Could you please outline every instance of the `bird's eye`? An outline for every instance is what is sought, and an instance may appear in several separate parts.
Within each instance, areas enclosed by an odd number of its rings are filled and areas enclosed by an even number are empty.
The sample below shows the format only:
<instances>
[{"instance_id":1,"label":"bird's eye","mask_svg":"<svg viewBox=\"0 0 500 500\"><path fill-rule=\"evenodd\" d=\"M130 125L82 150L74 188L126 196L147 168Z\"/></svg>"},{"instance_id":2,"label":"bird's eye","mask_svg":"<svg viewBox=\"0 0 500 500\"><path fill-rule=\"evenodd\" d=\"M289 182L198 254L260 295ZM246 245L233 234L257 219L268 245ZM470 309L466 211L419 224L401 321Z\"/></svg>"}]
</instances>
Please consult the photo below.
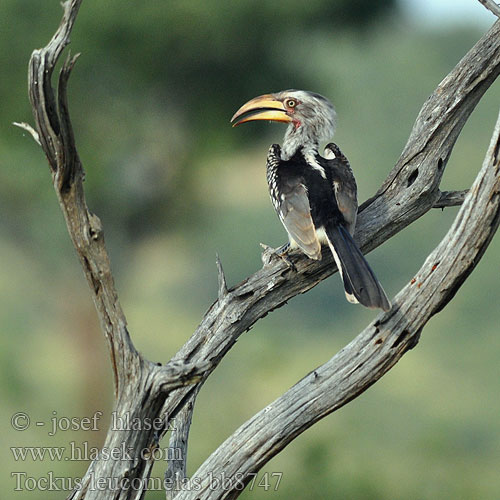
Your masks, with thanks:
<instances>
[{"instance_id":1,"label":"bird's eye","mask_svg":"<svg viewBox=\"0 0 500 500\"><path fill-rule=\"evenodd\" d=\"M288 99L286 102L286 106L289 108L293 108L297 105L297 101L293 99Z\"/></svg>"}]
</instances>

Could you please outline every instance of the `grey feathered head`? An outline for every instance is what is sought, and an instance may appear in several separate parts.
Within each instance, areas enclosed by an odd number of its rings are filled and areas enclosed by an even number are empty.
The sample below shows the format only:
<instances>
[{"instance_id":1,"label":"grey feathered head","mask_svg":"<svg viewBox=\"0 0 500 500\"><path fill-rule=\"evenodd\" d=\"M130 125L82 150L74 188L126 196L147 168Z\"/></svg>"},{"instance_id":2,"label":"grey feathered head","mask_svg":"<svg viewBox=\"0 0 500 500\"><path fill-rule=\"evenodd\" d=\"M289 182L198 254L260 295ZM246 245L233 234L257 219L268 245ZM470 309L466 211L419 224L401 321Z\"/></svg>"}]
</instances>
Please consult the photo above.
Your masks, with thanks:
<instances>
[{"instance_id":1,"label":"grey feathered head","mask_svg":"<svg viewBox=\"0 0 500 500\"><path fill-rule=\"evenodd\" d=\"M233 126L253 120L269 120L290 123L285 135L282 151L284 159L291 157L299 148L303 148L305 152L316 151L320 142L330 140L334 133L336 124L336 114L333 106L329 100L319 94L307 91L290 89L272 94L268 94L257 97L248 102L239 109L232 118Z\"/></svg>"}]
</instances>

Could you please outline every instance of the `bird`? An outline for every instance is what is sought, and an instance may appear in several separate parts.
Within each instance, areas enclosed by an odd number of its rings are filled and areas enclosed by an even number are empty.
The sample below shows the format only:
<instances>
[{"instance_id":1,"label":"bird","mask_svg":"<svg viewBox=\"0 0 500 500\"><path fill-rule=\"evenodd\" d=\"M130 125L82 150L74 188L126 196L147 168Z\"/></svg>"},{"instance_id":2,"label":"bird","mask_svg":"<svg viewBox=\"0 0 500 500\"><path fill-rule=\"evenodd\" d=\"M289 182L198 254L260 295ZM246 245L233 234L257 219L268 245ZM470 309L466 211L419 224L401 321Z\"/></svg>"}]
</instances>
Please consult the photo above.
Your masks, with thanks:
<instances>
[{"instance_id":1,"label":"bird","mask_svg":"<svg viewBox=\"0 0 500 500\"><path fill-rule=\"evenodd\" d=\"M323 155L319 155L319 145L331 139L335 131L337 118L334 107L328 99L319 94L309 91L290 89L253 98L238 109L231 119L233 127L252 121L263 120L288 124L282 145L273 144L268 151L266 175L272 203L288 235L289 242L284 248L280 255L299 250L312 260L322 259L322 243L329 248L342 278L347 300L352 303L359 303L369 308L379 308L387 312L392 307L383 288L353 238L358 208L356 182L349 162L336 144L331 142L325 146Z\"/></svg>"}]
</instances>

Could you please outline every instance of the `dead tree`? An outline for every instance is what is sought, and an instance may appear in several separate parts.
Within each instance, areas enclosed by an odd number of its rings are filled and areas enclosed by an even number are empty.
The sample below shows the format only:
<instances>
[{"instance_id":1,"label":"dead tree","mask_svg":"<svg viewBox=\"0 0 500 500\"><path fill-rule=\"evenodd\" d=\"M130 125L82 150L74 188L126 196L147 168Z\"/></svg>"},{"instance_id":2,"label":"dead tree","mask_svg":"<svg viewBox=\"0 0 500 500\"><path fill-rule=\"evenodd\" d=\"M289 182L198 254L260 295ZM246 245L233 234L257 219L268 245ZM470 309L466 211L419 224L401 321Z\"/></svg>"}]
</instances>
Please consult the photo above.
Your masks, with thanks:
<instances>
[{"instance_id":1,"label":"dead tree","mask_svg":"<svg viewBox=\"0 0 500 500\"><path fill-rule=\"evenodd\" d=\"M68 57L59 74L57 90L51 85L54 68L68 42L82 0L68 0L63 4L64 16L56 33L46 47L33 52L29 65L29 93L36 126L18 124L31 132L46 154L52 175L53 183L70 235L86 277L109 350L114 376L116 415L142 422L155 421L161 424L140 431L109 429L104 445L109 449L130 450L125 457L95 459L69 499L143 499L154 460L154 452L174 419L176 428L170 432L170 447L182 451L182 460L169 460L165 480L167 498L186 499L236 498L258 470L304 430L361 394L391 368L417 342L427 321L446 306L480 260L499 224L500 204L500 119L496 124L486 157L473 185L468 191L452 192L440 191L440 181L457 138L475 106L500 73L500 21L496 22L438 86L422 107L402 155L377 193L360 207L356 239L364 252L369 252L433 208L462 205L447 235L428 257L421 268L392 301L392 310L382 313L351 342L327 362L315 368L281 396L246 422L212 453L190 479L185 475L189 430L196 397L203 384L238 338L261 318L297 294L304 293L337 270L330 257L318 262L299 255L293 256L294 271L268 251L263 254L264 266L237 286L228 289L221 264L218 260L219 296L206 313L197 329L173 358L161 366L146 359L134 348L114 285L100 219L88 210L84 197L82 164L78 155L68 110L67 84L77 57ZM213 489L213 478L225 478L225 484ZM497 5L490 0L479 0L494 12Z\"/></svg>"}]
</instances>

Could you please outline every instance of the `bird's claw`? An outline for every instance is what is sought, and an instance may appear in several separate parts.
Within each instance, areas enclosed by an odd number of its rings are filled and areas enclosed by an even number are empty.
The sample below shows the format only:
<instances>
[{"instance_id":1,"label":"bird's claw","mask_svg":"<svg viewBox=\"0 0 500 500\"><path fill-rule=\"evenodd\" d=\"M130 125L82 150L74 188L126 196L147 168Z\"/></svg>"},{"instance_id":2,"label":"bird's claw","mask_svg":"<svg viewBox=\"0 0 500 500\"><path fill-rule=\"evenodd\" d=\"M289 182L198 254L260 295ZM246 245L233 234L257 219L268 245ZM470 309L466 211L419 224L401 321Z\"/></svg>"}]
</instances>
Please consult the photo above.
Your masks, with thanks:
<instances>
[{"instance_id":1,"label":"bird's claw","mask_svg":"<svg viewBox=\"0 0 500 500\"><path fill-rule=\"evenodd\" d=\"M295 272L298 270L295 265L292 261L289 256L290 244L288 243L276 249L273 248L265 244L261 243L260 245L264 250L262 254L262 261L265 266L269 265L273 259L278 258L285 262L288 268Z\"/></svg>"}]
</instances>

